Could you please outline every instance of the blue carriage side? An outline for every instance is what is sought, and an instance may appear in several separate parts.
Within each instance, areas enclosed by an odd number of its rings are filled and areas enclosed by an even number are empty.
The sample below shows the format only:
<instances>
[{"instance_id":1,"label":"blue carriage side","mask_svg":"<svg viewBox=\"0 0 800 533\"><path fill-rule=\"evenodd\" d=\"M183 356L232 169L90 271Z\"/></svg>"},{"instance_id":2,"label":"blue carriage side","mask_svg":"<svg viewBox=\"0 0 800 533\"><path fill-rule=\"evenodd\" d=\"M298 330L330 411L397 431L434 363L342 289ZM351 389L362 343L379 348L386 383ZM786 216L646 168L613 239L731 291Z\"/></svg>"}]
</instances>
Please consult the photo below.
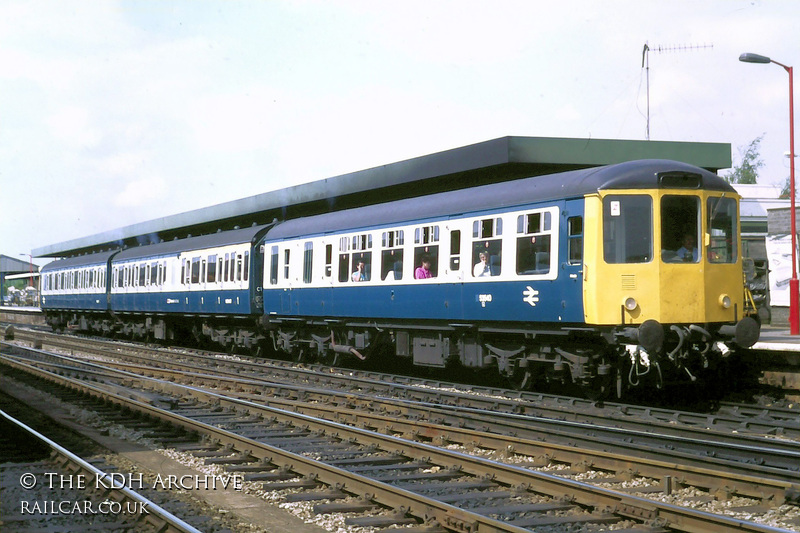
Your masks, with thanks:
<instances>
[{"instance_id":1,"label":"blue carriage side","mask_svg":"<svg viewBox=\"0 0 800 533\"><path fill-rule=\"evenodd\" d=\"M64 259L52 262L44 266L41 271L42 285L42 300L41 305L44 312L54 315L58 312L85 311L92 312L106 312L108 308L107 282L109 263L116 251L108 251L95 254Z\"/></svg>"},{"instance_id":2,"label":"blue carriage side","mask_svg":"<svg viewBox=\"0 0 800 533\"><path fill-rule=\"evenodd\" d=\"M259 269L253 270L253 239L265 231L265 225L127 249L119 253L113 260L110 291L112 311L119 313L210 314L214 315L255 314L261 310L250 282L251 277L260 278Z\"/></svg>"},{"instance_id":3,"label":"blue carriage side","mask_svg":"<svg viewBox=\"0 0 800 533\"><path fill-rule=\"evenodd\" d=\"M397 355L412 357L415 365L444 366L454 357L467 366L485 366L485 358L505 357L502 337L508 333L534 336L543 332L560 334L561 329L584 327L582 262L584 198L593 185L569 177L582 177L583 173L563 174L556 179L540 177L420 197L282 222L268 232L265 242L265 320L277 348L296 354L311 351L321 356L344 345L363 356L389 338Z\"/></svg>"}]
</instances>

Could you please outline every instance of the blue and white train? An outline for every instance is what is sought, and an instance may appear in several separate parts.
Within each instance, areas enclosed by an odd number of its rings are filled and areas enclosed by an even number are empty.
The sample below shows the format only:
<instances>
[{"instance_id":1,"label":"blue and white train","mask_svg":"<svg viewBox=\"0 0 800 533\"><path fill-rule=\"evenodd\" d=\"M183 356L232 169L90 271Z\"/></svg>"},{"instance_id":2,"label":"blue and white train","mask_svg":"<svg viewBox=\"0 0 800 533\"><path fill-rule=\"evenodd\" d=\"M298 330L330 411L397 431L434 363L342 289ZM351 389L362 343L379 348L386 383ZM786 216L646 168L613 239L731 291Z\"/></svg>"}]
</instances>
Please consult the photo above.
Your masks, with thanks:
<instances>
[{"instance_id":1,"label":"blue and white train","mask_svg":"<svg viewBox=\"0 0 800 533\"><path fill-rule=\"evenodd\" d=\"M709 373L734 350L754 344L760 325L744 313L737 193L722 178L702 169L674 161L646 160L518 180L276 222L266 225L56 261L43 268L43 309L53 327L166 340L189 336L209 339L225 347L258 350L266 345L303 359L333 360L340 353L364 359L385 354L427 367L493 368L521 388L537 381L570 381L597 391L622 393L626 388L646 384L660 386L669 376L690 379ZM678 254L687 235L697 244L693 254Z\"/></svg>"}]
</instances>

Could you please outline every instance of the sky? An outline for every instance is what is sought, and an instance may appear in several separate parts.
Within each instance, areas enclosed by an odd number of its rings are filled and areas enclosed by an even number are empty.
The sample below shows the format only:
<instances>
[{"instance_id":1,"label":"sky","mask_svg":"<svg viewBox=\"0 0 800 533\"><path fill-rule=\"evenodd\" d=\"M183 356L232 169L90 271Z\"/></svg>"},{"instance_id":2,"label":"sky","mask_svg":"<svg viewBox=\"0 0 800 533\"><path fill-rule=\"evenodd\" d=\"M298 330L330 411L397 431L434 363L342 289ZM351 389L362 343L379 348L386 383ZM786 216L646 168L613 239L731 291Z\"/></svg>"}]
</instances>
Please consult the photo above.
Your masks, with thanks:
<instances>
[{"instance_id":1,"label":"sky","mask_svg":"<svg viewBox=\"0 0 800 533\"><path fill-rule=\"evenodd\" d=\"M262 193L505 136L645 140L648 86L650 140L730 143L734 165L750 143L761 136L759 182L780 187L789 175L789 96L787 72L779 66L738 62L739 54L750 51L800 68L800 3L793 0L473 0L384 2L347 0L308 1L170 0L0 0L0 254L21 258L37 248ZM646 42L649 69L642 68Z\"/></svg>"}]
</instances>

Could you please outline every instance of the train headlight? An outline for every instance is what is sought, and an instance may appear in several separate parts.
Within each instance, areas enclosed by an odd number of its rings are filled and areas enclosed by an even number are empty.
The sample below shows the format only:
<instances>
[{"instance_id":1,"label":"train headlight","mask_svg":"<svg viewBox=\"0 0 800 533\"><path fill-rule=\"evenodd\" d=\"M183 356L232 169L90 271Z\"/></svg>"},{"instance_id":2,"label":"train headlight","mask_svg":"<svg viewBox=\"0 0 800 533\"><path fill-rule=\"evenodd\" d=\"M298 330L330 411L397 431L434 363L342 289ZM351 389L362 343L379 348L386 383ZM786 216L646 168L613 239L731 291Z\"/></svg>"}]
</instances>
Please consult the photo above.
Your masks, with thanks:
<instances>
[{"instance_id":1,"label":"train headlight","mask_svg":"<svg viewBox=\"0 0 800 533\"><path fill-rule=\"evenodd\" d=\"M731 299L728 295L724 294L719 297L719 303L724 309L728 309L731 307L732 303Z\"/></svg>"},{"instance_id":2,"label":"train headlight","mask_svg":"<svg viewBox=\"0 0 800 533\"><path fill-rule=\"evenodd\" d=\"M629 311L633 311L638 307L638 303L635 298L631 297L629 297L625 299L624 304L625 308Z\"/></svg>"}]
</instances>

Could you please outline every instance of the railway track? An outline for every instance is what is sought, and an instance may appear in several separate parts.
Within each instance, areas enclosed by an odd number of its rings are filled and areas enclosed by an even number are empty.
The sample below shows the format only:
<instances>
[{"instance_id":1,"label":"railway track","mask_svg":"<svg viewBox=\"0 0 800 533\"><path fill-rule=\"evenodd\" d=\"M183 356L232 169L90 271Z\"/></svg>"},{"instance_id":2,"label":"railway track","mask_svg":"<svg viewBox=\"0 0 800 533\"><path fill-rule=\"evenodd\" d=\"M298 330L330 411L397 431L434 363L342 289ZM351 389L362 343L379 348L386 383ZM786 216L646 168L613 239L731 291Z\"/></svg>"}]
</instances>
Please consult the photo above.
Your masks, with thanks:
<instances>
[{"instance_id":1,"label":"railway track","mask_svg":"<svg viewBox=\"0 0 800 533\"><path fill-rule=\"evenodd\" d=\"M736 442L751 435L764 435L800 439L800 418L798 409L725 403L713 414L607 402L603 404L583 399L429 380L387 373L347 369L338 369L320 365L299 365L283 361L261 359L254 361L212 353L156 348L139 344L123 343L23 330L16 332L16 337L35 346L49 346L63 350L75 351L107 357L112 349L114 357L154 366L191 370L213 369L215 373L266 379L272 382L305 383L315 387L322 387L374 395L398 396L417 401L490 410L495 413L508 413L588 423L600 426L640 428L643 420L663 433L680 433L683 437L695 427L704 435L711 429L734 435Z\"/></svg>"},{"instance_id":2,"label":"railway track","mask_svg":"<svg viewBox=\"0 0 800 533\"><path fill-rule=\"evenodd\" d=\"M344 483L349 490L341 495L382 494L358 505L392 511L378 520L386 522L399 517L419 523L435 521L438 527L456 531L466 526L461 516L465 509L488 511L502 508L504 514L494 512L482 519L468 515L478 525L502 515L502 524L525 528L543 524L614 523L645 523L653 530L705 531L762 531L770 529L726 517L692 516L689 510L678 511L675 506L578 481L555 475L469 455L462 451L446 450L430 443L451 444L471 438L470 445L486 451L488 438L499 439L493 450L513 451L509 442L487 432L465 431L454 437L454 427L414 420L402 422L396 412L383 416L404 426L370 427L378 417L372 413L372 423L360 418L361 429L287 410L302 410L297 400L281 409L265 407L251 399L237 399L223 394L137 377L117 369L112 377L100 375L108 370L86 368L86 363L62 362L59 373L91 373L98 384L91 386L92 394L103 398L122 397L135 380L149 381L149 392L137 392L139 408L154 409L152 403L162 403L170 407L156 415L187 428L203 420L202 431L219 444L212 448L204 445L194 450L234 469L257 469L247 475L262 475L276 483L276 476L299 476L297 483L307 487L328 486L318 497L328 496ZM523 453L541 463L569 465L573 470L588 470L592 463L560 462L550 446L550 457L531 437L516 437L515 445L530 447ZM671 471L650 487L636 489L640 493L652 491L671 492L671 484L681 485L685 479ZM786 482L782 488L755 502L750 507L775 507L778 498L792 499L793 486ZM364 481L367 472L370 480L416 493L413 499L399 502L396 492ZM28 370L55 380L51 361L48 370L36 369L21 361L8 361L8 365L27 366ZM618 467L610 467L602 483L617 483ZM259 402L276 394L262 383L248 385L261 387ZM428 501L428 491L442 496L435 505ZM350 504L318 508L322 510L355 508ZM744 490L729 485L728 498ZM222 427L235 430L236 434L218 434ZM218 377L217 389L231 387ZM498 527L495 522L487 522L478 529ZM421 442L400 438L400 434L428 441ZM742 487L748 483L740 474L737 486ZM347 465L344 473L329 469ZM281 468L280 462L293 465L291 469ZM565 458L565 446L557 451ZM273 445L281 441L280 453ZM539 452L529 453L537 445Z\"/></svg>"},{"instance_id":3,"label":"railway track","mask_svg":"<svg viewBox=\"0 0 800 533\"><path fill-rule=\"evenodd\" d=\"M94 463L77 455L0 409L0 426L4 437L0 445L2 456L7 459L0 469L3 473L2 507L3 511L0 526L5 530L22 530L57 529L77 531L82 529L102 527L105 531L148 531L168 533L201 533L197 529L145 496L120 483L117 470L102 470Z\"/></svg>"},{"instance_id":4,"label":"railway track","mask_svg":"<svg viewBox=\"0 0 800 533\"><path fill-rule=\"evenodd\" d=\"M725 443L707 434L700 439L698 429L693 429L690 436L680 436L596 425L592 423L550 419L544 417L497 412L493 410L431 403L431 398L421 400L395 399L351 391L341 391L295 384L279 384L263 378L245 377L239 372L222 371L218 368L209 373L196 365L166 364L162 360L156 363L163 368L105 361L103 366L212 390L223 390L238 397L259 401L269 397L269 405L377 430L465 445L475 443L475 447L497 450L526 450L525 454L556 463L582 464L619 472L631 469L654 476L653 461L660 461L661 477L668 486L673 479L712 491L733 491L732 485L743 487L742 474L794 483L800 482L800 443L773 439L743 438L731 434ZM785 500L785 489L765 490L763 485L745 493L751 496L766 495ZM672 476L663 474L667 463L693 467L697 472L676 470ZM577 446L581 448L580 454L568 453ZM710 471L720 471L722 475L710 475ZM615 462L609 458L621 456Z\"/></svg>"}]
</instances>

